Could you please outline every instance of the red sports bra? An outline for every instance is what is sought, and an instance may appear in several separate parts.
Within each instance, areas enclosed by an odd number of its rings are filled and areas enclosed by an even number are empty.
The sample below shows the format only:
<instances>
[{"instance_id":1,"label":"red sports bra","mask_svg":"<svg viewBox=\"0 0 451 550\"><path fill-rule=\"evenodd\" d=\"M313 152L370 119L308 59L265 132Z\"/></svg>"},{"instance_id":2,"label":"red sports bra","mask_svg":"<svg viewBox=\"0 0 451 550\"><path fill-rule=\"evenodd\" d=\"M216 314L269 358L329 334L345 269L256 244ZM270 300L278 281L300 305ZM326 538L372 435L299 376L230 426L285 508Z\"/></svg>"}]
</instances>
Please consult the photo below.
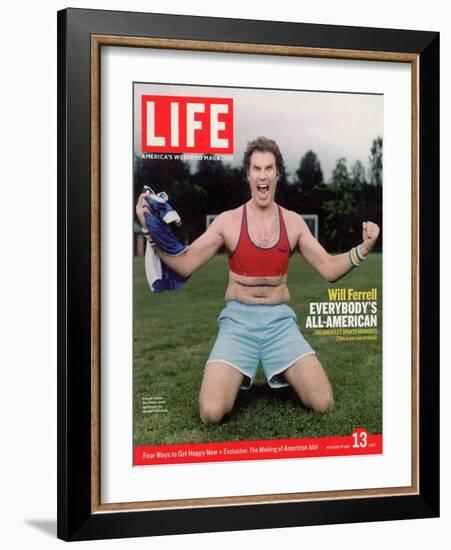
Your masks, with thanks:
<instances>
[{"instance_id":1,"label":"red sports bra","mask_svg":"<svg viewBox=\"0 0 451 550\"><path fill-rule=\"evenodd\" d=\"M278 276L283 275L287 272L289 260L291 254L289 242L287 233L281 209L278 205L279 225L279 240L274 246L267 248L263 248L258 246L251 241L248 230L246 205L243 206L240 236L236 247L234 251L229 257L229 266L231 271L239 275L252 277Z\"/></svg>"}]
</instances>

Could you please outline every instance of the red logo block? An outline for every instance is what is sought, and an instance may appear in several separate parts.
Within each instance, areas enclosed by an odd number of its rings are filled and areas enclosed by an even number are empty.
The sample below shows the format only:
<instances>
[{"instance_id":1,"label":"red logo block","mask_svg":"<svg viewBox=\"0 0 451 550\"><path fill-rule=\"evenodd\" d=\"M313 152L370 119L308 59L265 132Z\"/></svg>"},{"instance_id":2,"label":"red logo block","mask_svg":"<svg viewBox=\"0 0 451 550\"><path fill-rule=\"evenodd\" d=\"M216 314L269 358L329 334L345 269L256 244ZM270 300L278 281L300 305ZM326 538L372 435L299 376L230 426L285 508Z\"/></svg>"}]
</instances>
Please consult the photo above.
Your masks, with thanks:
<instances>
[{"instance_id":1,"label":"red logo block","mask_svg":"<svg viewBox=\"0 0 451 550\"><path fill-rule=\"evenodd\" d=\"M192 153L215 154L232 154L234 149L233 98L192 97L151 95L143 95L141 99L141 126L142 152Z\"/></svg>"}]
</instances>

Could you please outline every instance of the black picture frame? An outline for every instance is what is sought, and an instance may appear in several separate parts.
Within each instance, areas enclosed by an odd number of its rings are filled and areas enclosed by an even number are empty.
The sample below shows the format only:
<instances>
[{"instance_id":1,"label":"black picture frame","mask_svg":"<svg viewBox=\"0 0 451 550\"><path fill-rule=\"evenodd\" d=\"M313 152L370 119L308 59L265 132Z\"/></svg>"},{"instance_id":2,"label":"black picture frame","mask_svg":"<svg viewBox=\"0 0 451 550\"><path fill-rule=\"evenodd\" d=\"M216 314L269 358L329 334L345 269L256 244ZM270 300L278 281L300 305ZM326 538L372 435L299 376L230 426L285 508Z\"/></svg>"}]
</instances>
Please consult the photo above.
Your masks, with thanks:
<instances>
[{"instance_id":1,"label":"black picture frame","mask_svg":"<svg viewBox=\"0 0 451 550\"><path fill-rule=\"evenodd\" d=\"M65 540L81 540L250 529L435 517L439 515L439 70L439 33L418 31L351 27L78 9L68 9L58 12L58 379L58 537ZM194 41L208 49L208 43L246 44L328 50L330 58L351 56L358 59L361 52L373 52L375 60L384 59L391 52L413 56L417 73L416 97L418 102L417 141L413 161L418 167L418 279L417 298L418 368L418 494L322 500L128 511L120 510L97 513L93 504L93 446L97 445L92 435L92 356L95 325L92 312L93 283L92 210L92 108L92 36L104 36Z\"/></svg>"}]
</instances>

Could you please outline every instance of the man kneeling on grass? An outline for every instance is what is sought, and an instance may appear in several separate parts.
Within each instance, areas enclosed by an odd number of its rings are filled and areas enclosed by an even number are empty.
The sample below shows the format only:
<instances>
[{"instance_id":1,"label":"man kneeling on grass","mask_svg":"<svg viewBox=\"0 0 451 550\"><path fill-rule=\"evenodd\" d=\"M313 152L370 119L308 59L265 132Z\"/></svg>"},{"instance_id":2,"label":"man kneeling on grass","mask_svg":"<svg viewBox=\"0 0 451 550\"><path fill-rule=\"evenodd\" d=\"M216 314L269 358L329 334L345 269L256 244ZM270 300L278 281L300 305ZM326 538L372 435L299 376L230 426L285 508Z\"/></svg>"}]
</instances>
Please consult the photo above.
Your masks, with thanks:
<instances>
[{"instance_id":1,"label":"man kneeling on grass","mask_svg":"<svg viewBox=\"0 0 451 550\"><path fill-rule=\"evenodd\" d=\"M362 243L343 254L331 255L319 244L300 215L277 205L274 200L277 184L283 165L282 155L275 141L261 137L249 143L244 155L244 166L251 193L251 199L239 208L221 213L203 234L178 256L168 256L157 246L157 252L164 263L182 277L186 277L205 264L224 246L229 254L229 281L225 296L226 306L218 317L219 332L205 368L199 396L200 415L203 423L218 423L232 410L239 389L251 388L260 360L270 388L278 388L291 385L304 405L318 412L329 412L334 406L333 392L327 376L314 351L301 334L295 313L287 304L290 298L287 282L287 270L290 257L297 247L308 263L327 281L335 282L361 263L374 246L379 234L379 227L371 222L362 222ZM148 232L145 217L150 214L145 193L138 198L136 212L142 226Z\"/></svg>"}]
</instances>

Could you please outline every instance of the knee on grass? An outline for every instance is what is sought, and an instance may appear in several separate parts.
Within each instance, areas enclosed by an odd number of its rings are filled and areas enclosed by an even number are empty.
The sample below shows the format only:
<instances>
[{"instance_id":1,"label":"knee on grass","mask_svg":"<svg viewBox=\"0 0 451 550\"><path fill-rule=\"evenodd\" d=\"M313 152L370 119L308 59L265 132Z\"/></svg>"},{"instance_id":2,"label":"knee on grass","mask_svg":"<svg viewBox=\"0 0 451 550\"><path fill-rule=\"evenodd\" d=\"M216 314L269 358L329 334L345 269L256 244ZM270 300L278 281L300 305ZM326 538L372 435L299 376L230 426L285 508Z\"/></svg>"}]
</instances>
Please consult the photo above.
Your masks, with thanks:
<instances>
[{"instance_id":1,"label":"knee on grass","mask_svg":"<svg viewBox=\"0 0 451 550\"><path fill-rule=\"evenodd\" d=\"M221 422L224 417L229 411L222 404L212 403L200 403L200 415L201 419L204 424L217 424Z\"/></svg>"},{"instance_id":2,"label":"knee on grass","mask_svg":"<svg viewBox=\"0 0 451 550\"><path fill-rule=\"evenodd\" d=\"M305 404L315 412L326 413L332 411L335 405L333 395L331 391L322 392L315 395L310 398L309 402Z\"/></svg>"}]
</instances>

